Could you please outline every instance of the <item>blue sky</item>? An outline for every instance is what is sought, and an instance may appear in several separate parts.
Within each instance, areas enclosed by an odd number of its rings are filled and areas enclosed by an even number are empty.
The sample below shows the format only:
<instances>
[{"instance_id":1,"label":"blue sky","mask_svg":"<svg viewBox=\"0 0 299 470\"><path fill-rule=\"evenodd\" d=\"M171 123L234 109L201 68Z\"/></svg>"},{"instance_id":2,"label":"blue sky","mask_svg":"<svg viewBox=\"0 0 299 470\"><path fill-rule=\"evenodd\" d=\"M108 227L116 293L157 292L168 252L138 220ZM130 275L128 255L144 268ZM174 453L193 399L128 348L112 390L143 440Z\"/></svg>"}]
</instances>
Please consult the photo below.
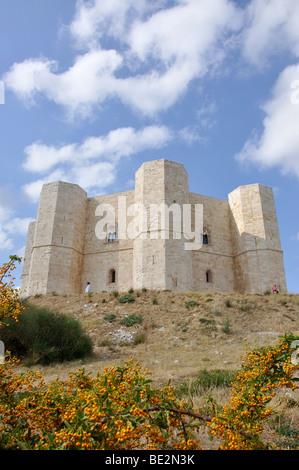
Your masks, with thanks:
<instances>
[{"instance_id":1,"label":"blue sky","mask_svg":"<svg viewBox=\"0 0 299 470\"><path fill-rule=\"evenodd\" d=\"M0 78L5 90L5 103L0 105L1 170L0 177L0 263L6 262L10 254L23 254L29 220L35 219L41 185L46 182L60 180L77 183L87 191L89 196L132 189L135 172L144 161L165 158L183 163L189 175L189 191L223 199L238 186L257 182L273 187L274 191L289 292L299 292L299 0L94 0L90 1L60 0L11 0L0 2ZM21 272L20 267L16 274L16 286Z\"/></svg>"}]
</instances>

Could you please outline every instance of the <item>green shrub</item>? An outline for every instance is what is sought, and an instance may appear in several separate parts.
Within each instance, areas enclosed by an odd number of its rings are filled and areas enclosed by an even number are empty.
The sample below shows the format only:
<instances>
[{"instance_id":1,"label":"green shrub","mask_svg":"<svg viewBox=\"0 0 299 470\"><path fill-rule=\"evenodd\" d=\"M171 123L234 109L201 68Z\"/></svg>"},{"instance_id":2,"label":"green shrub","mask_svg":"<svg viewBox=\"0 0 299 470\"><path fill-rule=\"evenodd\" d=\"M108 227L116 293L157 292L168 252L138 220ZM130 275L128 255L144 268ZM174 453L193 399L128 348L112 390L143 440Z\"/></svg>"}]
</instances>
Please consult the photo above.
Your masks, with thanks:
<instances>
[{"instance_id":1,"label":"green shrub","mask_svg":"<svg viewBox=\"0 0 299 470\"><path fill-rule=\"evenodd\" d=\"M137 323L138 324L142 323L143 320L141 315L138 315L132 314L127 316L120 322L120 323L128 327L132 326Z\"/></svg>"},{"instance_id":2,"label":"green shrub","mask_svg":"<svg viewBox=\"0 0 299 470\"><path fill-rule=\"evenodd\" d=\"M110 323L111 323L115 320L116 316L116 315L111 313L106 315L102 318Z\"/></svg>"},{"instance_id":3,"label":"green shrub","mask_svg":"<svg viewBox=\"0 0 299 470\"><path fill-rule=\"evenodd\" d=\"M229 320L227 317L225 321L223 324L222 328L222 332L227 334L231 333Z\"/></svg>"},{"instance_id":4,"label":"green shrub","mask_svg":"<svg viewBox=\"0 0 299 470\"><path fill-rule=\"evenodd\" d=\"M192 301L185 302L185 304L186 308L190 308L195 306L199 306L199 303L197 301L191 300Z\"/></svg>"},{"instance_id":5,"label":"green shrub","mask_svg":"<svg viewBox=\"0 0 299 470\"><path fill-rule=\"evenodd\" d=\"M135 299L132 295L128 294L127 294L125 295L124 295L118 298L118 302L120 303L124 303L133 302L135 301Z\"/></svg>"},{"instance_id":6,"label":"green shrub","mask_svg":"<svg viewBox=\"0 0 299 470\"><path fill-rule=\"evenodd\" d=\"M0 338L4 342L6 350L8 350L15 356L19 358L24 358L30 363L38 363L44 365L78 359L85 357L91 354L92 350L92 341L84 332L79 322L73 317L55 312L52 312L46 308L40 308L34 305L26 304L26 309L20 317L18 322L8 321L7 326L3 326L0 330Z\"/></svg>"}]
</instances>

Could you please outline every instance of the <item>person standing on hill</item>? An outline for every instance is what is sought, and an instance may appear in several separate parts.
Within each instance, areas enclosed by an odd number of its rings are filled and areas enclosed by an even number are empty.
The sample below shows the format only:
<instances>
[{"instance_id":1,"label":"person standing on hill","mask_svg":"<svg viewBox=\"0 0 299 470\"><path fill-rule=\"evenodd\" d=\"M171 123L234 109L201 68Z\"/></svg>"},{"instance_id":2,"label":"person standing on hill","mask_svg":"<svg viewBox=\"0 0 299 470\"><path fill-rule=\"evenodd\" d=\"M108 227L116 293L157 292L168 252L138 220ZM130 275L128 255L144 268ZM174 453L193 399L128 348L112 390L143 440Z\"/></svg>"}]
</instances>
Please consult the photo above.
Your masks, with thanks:
<instances>
[{"instance_id":1,"label":"person standing on hill","mask_svg":"<svg viewBox=\"0 0 299 470\"><path fill-rule=\"evenodd\" d=\"M88 280L87 285L85 291L85 293L89 293L90 291L90 286L91 288L90 283Z\"/></svg>"}]
</instances>

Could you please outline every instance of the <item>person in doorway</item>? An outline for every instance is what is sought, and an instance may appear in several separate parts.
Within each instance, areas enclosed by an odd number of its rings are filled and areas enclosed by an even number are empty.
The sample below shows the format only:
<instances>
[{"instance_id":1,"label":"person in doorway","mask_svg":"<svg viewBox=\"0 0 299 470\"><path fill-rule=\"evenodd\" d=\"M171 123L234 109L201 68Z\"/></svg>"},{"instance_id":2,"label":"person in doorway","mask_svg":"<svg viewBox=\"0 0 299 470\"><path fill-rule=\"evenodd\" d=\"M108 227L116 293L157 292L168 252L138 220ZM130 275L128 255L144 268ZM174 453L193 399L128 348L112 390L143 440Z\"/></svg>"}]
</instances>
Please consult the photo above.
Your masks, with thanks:
<instances>
[{"instance_id":1,"label":"person in doorway","mask_svg":"<svg viewBox=\"0 0 299 470\"><path fill-rule=\"evenodd\" d=\"M90 286L91 288L90 283L88 280L87 285L85 291L85 293L89 293L90 291Z\"/></svg>"}]
</instances>

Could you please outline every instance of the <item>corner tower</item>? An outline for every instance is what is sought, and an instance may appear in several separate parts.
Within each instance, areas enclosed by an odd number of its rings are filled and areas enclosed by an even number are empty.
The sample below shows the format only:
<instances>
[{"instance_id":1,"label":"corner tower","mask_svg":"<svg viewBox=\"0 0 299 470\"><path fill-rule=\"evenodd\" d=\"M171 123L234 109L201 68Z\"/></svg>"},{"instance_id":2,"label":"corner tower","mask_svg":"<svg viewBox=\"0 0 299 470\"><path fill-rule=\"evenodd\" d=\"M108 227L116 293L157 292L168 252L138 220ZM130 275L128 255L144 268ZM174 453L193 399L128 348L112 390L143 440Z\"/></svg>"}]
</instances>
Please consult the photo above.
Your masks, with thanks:
<instances>
[{"instance_id":1,"label":"corner tower","mask_svg":"<svg viewBox=\"0 0 299 470\"><path fill-rule=\"evenodd\" d=\"M263 293L268 290L275 284L278 286L281 292L286 292L287 288L284 267L279 231L272 188L258 184L242 186L229 194L229 203L232 216L234 251L234 260L235 290L243 293L247 292L252 293Z\"/></svg>"},{"instance_id":2,"label":"corner tower","mask_svg":"<svg viewBox=\"0 0 299 470\"><path fill-rule=\"evenodd\" d=\"M184 239L181 226L183 204L189 204L188 178L184 165L166 160L158 160L143 164L136 173L135 182L135 204L139 204L146 210L146 221L138 236L134 239L133 262L133 270L134 288L139 289L144 287L150 289L168 289L182 291L190 290L191 283L191 257L190 252L184 250ZM161 224L161 211L162 207L166 208L165 218L170 222L167 228ZM156 216L152 214L155 207L157 211ZM180 224L177 223L180 218Z\"/></svg>"},{"instance_id":3,"label":"corner tower","mask_svg":"<svg viewBox=\"0 0 299 470\"><path fill-rule=\"evenodd\" d=\"M23 295L45 294L55 292L62 294L81 292L81 275L85 225L86 199L86 192L77 185L63 182L47 183L42 188L38 210L37 219L31 226L27 236L26 255L21 283L21 291Z\"/></svg>"}]
</instances>

